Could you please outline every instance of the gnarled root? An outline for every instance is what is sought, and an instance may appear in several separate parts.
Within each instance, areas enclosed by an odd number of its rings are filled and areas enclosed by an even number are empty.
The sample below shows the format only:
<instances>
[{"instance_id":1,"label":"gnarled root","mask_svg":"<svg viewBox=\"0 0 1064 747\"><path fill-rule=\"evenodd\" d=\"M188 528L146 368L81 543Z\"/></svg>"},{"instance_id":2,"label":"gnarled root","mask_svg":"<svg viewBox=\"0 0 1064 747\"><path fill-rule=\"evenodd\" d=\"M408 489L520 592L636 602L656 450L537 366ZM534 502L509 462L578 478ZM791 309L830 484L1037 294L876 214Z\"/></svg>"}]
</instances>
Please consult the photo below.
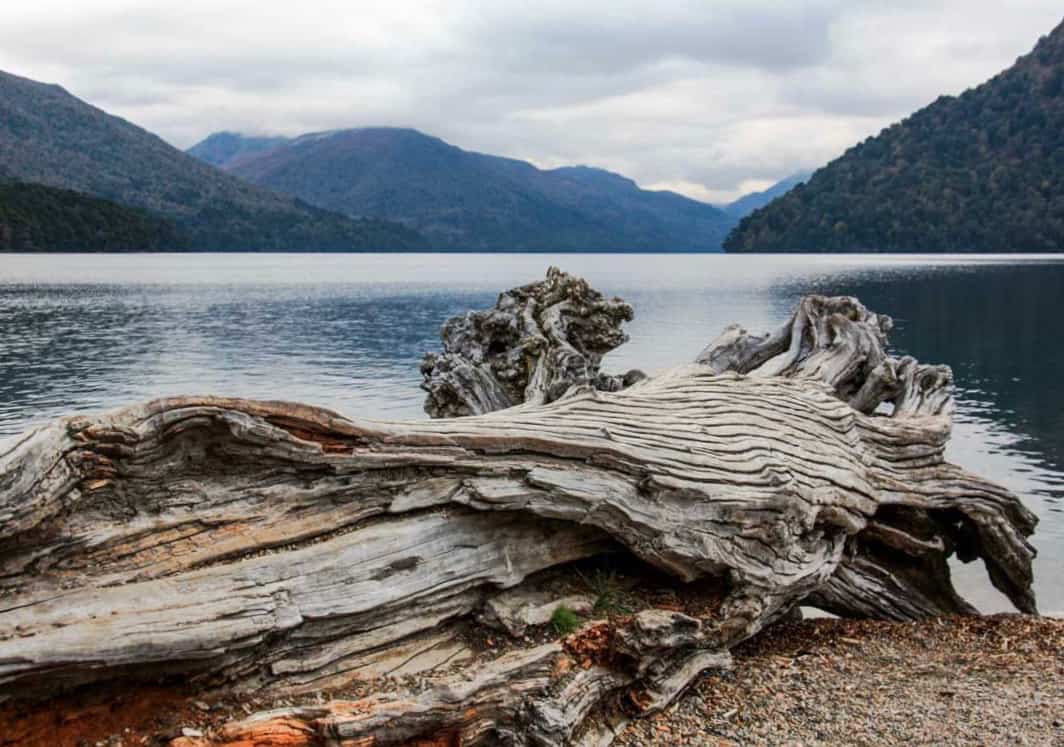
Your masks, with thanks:
<instances>
[{"instance_id":1,"label":"gnarled root","mask_svg":"<svg viewBox=\"0 0 1064 747\"><path fill-rule=\"evenodd\" d=\"M620 325L633 317L632 307L619 299L608 299L590 287L586 281L550 267L546 279L502 293L494 309L469 312L446 321L442 331L443 353L427 353L420 367L424 378L422 386L428 393L424 410L433 417L452 417L486 413L522 403L538 404L554 401L574 387L589 387L614 392L646 377L641 372L631 371L620 377L599 373L602 356L628 340Z\"/></svg>"}]
</instances>

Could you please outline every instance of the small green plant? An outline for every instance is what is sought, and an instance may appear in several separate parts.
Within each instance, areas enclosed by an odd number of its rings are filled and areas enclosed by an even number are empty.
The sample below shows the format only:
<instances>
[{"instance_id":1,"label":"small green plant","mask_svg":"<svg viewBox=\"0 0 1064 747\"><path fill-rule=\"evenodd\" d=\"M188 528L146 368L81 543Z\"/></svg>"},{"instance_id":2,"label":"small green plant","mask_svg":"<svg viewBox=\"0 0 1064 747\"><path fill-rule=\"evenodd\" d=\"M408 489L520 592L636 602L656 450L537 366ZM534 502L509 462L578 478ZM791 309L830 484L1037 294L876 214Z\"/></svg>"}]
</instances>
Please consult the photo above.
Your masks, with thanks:
<instances>
[{"instance_id":1,"label":"small green plant","mask_svg":"<svg viewBox=\"0 0 1064 747\"><path fill-rule=\"evenodd\" d=\"M631 610L624 602L624 590L622 586L620 576L614 571L597 568L589 575L577 572L584 584L595 597L594 612L600 614L628 614Z\"/></svg>"},{"instance_id":2,"label":"small green plant","mask_svg":"<svg viewBox=\"0 0 1064 747\"><path fill-rule=\"evenodd\" d=\"M582 621L581 617L571 609L564 605L559 605L554 611L550 620L550 624L555 633L559 635L567 635L575 631L580 625Z\"/></svg>"}]
</instances>

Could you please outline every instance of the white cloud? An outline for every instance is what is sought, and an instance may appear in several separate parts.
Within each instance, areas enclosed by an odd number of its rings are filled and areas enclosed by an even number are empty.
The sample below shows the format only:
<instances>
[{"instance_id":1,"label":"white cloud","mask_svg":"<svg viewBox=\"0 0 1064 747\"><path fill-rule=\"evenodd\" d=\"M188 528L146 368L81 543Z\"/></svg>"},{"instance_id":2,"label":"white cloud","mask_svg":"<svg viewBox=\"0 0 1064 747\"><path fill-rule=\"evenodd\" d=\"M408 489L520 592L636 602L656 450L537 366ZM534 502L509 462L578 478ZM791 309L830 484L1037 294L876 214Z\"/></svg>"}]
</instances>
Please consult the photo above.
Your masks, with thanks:
<instances>
[{"instance_id":1,"label":"white cloud","mask_svg":"<svg viewBox=\"0 0 1064 747\"><path fill-rule=\"evenodd\" d=\"M387 3L344 0L185 0L181 2L117 0L37 0L0 6L0 69L63 85L77 95L186 147L216 129L291 134L349 126L388 124L417 127L466 148L525 158L544 165L580 163L618 170L647 186L677 189L700 199L725 200L798 170L815 167L942 93L958 93L1003 69L1062 19L1057 1L922 0L690 1L558 0L391 0Z\"/></svg>"}]
</instances>

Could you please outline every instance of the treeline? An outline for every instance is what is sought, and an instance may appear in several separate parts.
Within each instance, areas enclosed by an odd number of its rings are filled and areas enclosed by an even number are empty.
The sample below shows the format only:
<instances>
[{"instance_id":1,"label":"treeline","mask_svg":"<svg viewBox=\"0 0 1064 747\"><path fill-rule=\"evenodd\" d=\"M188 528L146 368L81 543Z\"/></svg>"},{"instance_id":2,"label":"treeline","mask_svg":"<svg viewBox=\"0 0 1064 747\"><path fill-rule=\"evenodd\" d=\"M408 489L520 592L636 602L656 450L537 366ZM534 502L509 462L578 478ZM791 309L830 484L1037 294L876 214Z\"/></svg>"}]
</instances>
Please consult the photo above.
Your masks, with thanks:
<instances>
[{"instance_id":1,"label":"treeline","mask_svg":"<svg viewBox=\"0 0 1064 747\"><path fill-rule=\"evenodd\" d=\"M0 252L99 252L178 251L188 248L187 242L172 223L143 211L68 190L17 182L0 183Z\"/></svg>"},{"instance_id":2,"label":"treeline","mask_svg":"<svg viewBox=\"0 0 1064 747\"><path fill-rule=\"evenodd\" d=\"M725 242L726 251L738 252L1064 252L1064 24L1039 42L1034 51L988 82L957 97L945 97L862 143L814 174L808 182L742 220Z\"/></svg>"},{"instance_id":3,"label":"treeline","mask_svg":"<svg viewBox=\"0 0 1064 747\"><path fill-rule=\"evenodd\" d=\"M177 226L188 238L191 248L198 251L284 252L416 251L425 249L425 240L417 231L398 223L370 218L353 218L315 207L294 199L292 203L299 212L298 216L266 207L238 205L202 208L194 217L178 219Z\"/></svg>"}]
</instances>

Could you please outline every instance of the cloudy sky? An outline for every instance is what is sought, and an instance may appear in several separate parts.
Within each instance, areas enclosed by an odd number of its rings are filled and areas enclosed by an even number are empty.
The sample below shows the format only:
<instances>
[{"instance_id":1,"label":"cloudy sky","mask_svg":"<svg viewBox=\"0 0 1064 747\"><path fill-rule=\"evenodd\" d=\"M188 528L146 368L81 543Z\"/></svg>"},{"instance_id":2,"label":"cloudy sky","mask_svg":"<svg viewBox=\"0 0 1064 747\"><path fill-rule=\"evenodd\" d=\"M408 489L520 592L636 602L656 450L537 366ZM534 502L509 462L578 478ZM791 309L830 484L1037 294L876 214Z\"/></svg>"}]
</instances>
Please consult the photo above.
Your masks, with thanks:
<instances>
[{"instance_id":1,"label":"cloudy sky","mask_svg":"<svg viewBox=\"0 0 1064 747\"><path fill-rule=\"evenodd\" d=\"M430 132L464 148L523 158L542 166L582 163L617 170L652 188L670 188L705 200L724 200L836 157L843 149L945 93L956 94L1007 67L1062 20L1061 0L725 0L629 2L622 0L384 0L155 0L5 0L0 7L0 69L63 86L77 96L146 127L183 149L215 130L289 134L363 125L404 125Z\"/></svg>"}]
</instances>

